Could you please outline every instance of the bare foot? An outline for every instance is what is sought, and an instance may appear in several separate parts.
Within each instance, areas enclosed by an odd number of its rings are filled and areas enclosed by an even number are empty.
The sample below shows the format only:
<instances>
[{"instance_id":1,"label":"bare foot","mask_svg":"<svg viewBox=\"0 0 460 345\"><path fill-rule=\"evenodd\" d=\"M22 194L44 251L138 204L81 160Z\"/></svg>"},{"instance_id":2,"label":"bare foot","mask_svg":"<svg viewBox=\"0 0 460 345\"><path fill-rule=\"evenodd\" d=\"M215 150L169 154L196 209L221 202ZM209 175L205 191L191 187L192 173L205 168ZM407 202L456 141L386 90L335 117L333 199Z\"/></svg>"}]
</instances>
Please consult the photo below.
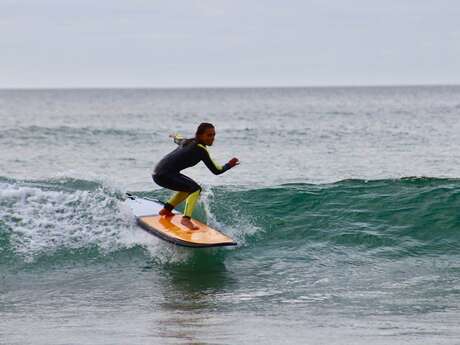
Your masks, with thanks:
<instances>
[{"instance_id":1,"label":"bare foot","mask_svg":"<svg viewBox=\"0 0 460 345\"><path fill-rule=\"evenodd\" d=\"M159 211L159 215L167 217L172 217L174 214L169 210L165 208L163 208L163 209Z\"/></svg>"},{"instance_id":2,"label":"bare foot","mask_svg":"<svg viewBox=\"0 0 460 345\"><path fill-rule=\"evenodd\" d=\"M182 217L181 222L181 224L185 226L191 230L198 230L199 228L199 227L194 225L190 218L186 217Z\"/></svg>"}]
</instances>

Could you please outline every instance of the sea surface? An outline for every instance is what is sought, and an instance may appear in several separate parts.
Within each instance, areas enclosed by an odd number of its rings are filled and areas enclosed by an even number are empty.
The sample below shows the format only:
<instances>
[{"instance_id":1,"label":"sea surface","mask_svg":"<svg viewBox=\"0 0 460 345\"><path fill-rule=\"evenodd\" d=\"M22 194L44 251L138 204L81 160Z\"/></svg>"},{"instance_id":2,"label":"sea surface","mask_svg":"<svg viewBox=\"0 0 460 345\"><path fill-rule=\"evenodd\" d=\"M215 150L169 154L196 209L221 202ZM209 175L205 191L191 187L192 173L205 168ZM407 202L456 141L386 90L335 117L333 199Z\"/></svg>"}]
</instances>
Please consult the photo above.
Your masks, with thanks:
<instances>
[{"instance_id":1,"label":"sea surface","mask_svg":"<svg viewBox=\"0 0 460 345\"><path fill-rule=\"evenodd\" d=\"M277 88L0 90L0 345L151 344L460 344L460 86ZM138 228L123 201L124 192L166 200L171 193L153 184L150 172L157 161L176 146L167 135L178 132L190 138L200 122L212 122L216 128L216 141L209 151L220 164L235 156L241 160L241 165L216 177L202 163L184 172L203 186L203 195L193 215L235 238L239 245L231 248L191 249L171 245Z\"/></svg>"}]
</instances>

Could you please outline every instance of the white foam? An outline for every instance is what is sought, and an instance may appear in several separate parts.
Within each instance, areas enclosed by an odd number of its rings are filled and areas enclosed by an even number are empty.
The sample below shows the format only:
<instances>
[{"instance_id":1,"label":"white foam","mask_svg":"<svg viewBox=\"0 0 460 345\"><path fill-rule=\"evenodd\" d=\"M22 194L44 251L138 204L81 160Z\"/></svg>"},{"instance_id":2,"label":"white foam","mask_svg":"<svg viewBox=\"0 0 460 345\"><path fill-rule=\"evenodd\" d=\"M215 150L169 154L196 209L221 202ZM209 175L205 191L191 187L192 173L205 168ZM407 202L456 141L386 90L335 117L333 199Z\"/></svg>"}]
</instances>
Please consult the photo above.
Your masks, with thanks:
<instances>
[{"instance_id":1,"label":"white foam","mask_svg":"<svg viewBox=\"0 0 460 345\"><path fill-rule=\"evenodd\" d=\"M7 185L0 189L0 194L2 206L0 211L2 218L6 224L11 230L10 241L15 251L27 260L32 260L35 255L45 252L52 252L60 248L67 248L76 249L92 245L96 245L107 251L120 247L117 243L118 231L123 222L117 213L113 214L114 206L114 200L108 197L99 191L92 193L85 191L78 191L70 192L43 190L39 188L25 187L14 185Z\"/></svg>"},{"instance_id":2,"label":"white foam","mask_svg":"<svg viewBox=\"0 0 460 345\"><path fill-rule=\"evenodd\" d=\"M85 191L75 191L71 192L47 190L39 188L18 186L14 184L1 184L0 189L0 198L1 202L0 215L3 221L10 230L10 241L14 251L28 261L32 261L37 254L50 253L62 248L75 249L96 246L106 253L125 247L126 243L121 239L121 235L130 224L119 210L116 199L99 190L93 192Z\"/></svg>"},{"instance_id":3,"label":"white foam","mask_svg":"<svg viewBox=\"0 0 460 345\"><path fill-rule=\"evenodd\" d=\"M151 257L161 263L182 262L187 260L190 256L190 250L170 245L146 232L138 227L131 212L122 202L102 188L92 191L64 191L46 190L36 187L27 187L16 184L0 184L0 216L10 231L10 244L17 255L21 256L26 262L33 262L37 256L44 254L51 255L58 250L65 249L75 250L96 246L101 253L108 254L117 250L142 246Z\"/></svg>"},{"instance_id":4,"label":"white foam","mask_svg":"<svg viewBox=\"0 0 460 345\"><path fill-rule=\"evenodd\" d=\"M208 223L210 225L219 229L236 240L239 246L244 245L247 237L263 230L263 229L257 226L246 216L241 215L238 209L230 208L232 222L227 224L217 220L211 209L210 205L216 202L214 193L211 187L203 189L201 196L201 202L204 208Z\"/></svg>"}]
</instances>

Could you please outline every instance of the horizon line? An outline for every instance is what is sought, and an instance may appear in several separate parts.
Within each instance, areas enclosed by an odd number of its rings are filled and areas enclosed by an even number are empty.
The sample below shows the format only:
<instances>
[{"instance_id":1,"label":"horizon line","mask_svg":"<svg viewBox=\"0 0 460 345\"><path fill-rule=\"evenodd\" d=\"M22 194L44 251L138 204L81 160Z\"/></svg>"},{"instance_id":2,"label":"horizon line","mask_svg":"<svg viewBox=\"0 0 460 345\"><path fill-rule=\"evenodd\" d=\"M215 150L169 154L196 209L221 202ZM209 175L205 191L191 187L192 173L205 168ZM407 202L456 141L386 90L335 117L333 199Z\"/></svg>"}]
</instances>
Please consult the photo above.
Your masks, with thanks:
<instances>
[{"instance_id":1,"label":"horizon line","mask_svg":"<svg viewBox=\"0 0 460 345\"><path fill-rule=\"evenodd\" d=\"M217 86L213 85L193 86L14 86L8 87L0 86L0 91L8 91L59 90L144 90L148 89L155 90L170 90L203 89L258 89L293 88L368 88L372 87L376 88L395 87L441 87L446 86L451 87L460 86L460 83L404 83L398 84L358 84L354 85L348 84L312 85L250 85L246 86L224 85Z\"/></svg>"}]
</instances>

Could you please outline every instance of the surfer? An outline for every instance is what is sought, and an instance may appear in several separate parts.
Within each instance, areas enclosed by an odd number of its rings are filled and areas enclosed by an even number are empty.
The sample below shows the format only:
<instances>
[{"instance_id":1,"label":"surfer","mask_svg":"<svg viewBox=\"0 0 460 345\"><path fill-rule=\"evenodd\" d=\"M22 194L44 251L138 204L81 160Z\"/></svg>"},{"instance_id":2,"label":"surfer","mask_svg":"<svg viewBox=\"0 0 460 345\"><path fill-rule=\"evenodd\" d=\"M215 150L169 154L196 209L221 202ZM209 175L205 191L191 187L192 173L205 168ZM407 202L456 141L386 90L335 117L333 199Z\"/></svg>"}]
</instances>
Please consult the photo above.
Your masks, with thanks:
<instances>
[{"instance_id":1,"label":"surfer","mask_svg":"<svg viewBox=\"0 0 460 345\"><path fill-rule=\"evenodd\" d=\"M160 160L154 169L153 178L154 182L163 187L177 192L165 203L164 208L158 213L162 216L169 217L173 216L172 210L186 199L184 214L180 223L192 230L197 230L198 228L191 220L192 214L201 192L201 187L192 179L182 174L181 170L194 166L202 160L210 171L217 175L221 174L239 164L239 160L234 157L223 166L219 165L212 160L206 147L213 144L216 132L214 126L209 123L201 123L198 127L194 138L186 139L176 133L170 135L179 146Z\"/></svg>"}]
</instances>

